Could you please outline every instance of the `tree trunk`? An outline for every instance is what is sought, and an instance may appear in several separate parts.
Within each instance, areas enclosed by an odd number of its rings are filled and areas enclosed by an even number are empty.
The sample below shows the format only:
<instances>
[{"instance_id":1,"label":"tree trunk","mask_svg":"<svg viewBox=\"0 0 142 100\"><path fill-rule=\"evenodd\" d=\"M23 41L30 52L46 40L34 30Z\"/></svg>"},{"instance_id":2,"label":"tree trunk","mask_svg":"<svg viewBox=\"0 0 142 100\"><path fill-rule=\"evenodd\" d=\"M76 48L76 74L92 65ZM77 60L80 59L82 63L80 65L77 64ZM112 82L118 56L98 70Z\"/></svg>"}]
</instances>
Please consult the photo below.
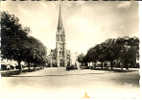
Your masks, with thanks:
<instances>
[{"instance_id":1,"label":"tree trunk","mask_svg":"<svg viewBox=\"0 0 142 100\"><path fill-rule=\"evenodd\" d=\"M30 73L31 68L30 70L30 66L28 66L28 70Z\"/></svg>"},{"instance_id":2,"label":"tree trunk","mask_svg":"<svg viewBox=\"0 0 142 100\"><path fill-rule=\"evenodd\" d=\"M121 61L117 60L117 67L120 68L120 62Z\"/></svg>"},{"instance_id":3,"label":"tree trunk","mask_svg":"<svg viewBox=\"0 0 142 100\"><path fill-rule=\"evenodd\" d=\"M102 70L104 66L104 62L102 62Z\"/></svg>"},{"instance_id":4,"label":"tree trunk","mask_svg":"<svg viewBox=\"0 0 142 100\"><path fill-rule=\"evenodd\" d=\"M129 64L126 65L126 69L128 72L129 68Z\"/></svg>"},{"instance_id":5,"label":"tree trunk","mask_svg":"<svg viewBox=\"0 0 142 100\"><path fill-rule=\"evenodd\" d=\"M113 70L113 66L112 61L110 62L111 70Z\"/></svg>"},{"instance_id":6,"label":"tree trunk","mask_svg":"<svg viewBox=\"0 0 142 100\"><path fill-rule=\"evenodd\" d=\"M123 71L123 65L121 65L121 71Z\"/></svg>"},{"instance_id":7,"label":"tree trunk","mask_svg":"<svg viewBox=\"0 0 142 100\"><path fill-rule=\"evenodd\" d=\"M93 65L93 69L96 69L96 62L94 62Z\"/></svg>"},{"instance_id":8,"label":"tree trunk","mask_svg":"<svg viewBox=\"0 0 142 100\"><path fill-rule=\"evenodd\" d=\"M123 71L123 67L125 67L125 65L123 61L120 66L121 66L121 71Z\"/></svg>"},{"instance_id":9,"label":"tree trunk","mask_svg":"<svg viewBox=\"0 0 142 100\"><path fill-rule=\"evenodd\" d=\"M18 61L18 63L19 73L23 72L22 71L21 61Z\"/></svg>"},{"instance_id":10,"label":"tree trunk","mask_svg":"<svg viewBox=\"0 0 142 100\"><path fill-rule=\"evenodd\" d=\"M28 63L28 70L30 73L30 63Z\"/></svg>"},{"instance_id":11,"label":"tree trunk","mask_svg":"<svg viewBox=\"0 0 142 100\"><path fill-rule=\"evenodd\" d=\"M34 66L34 72L36 70L36 66Z\"/></svg>"}]
</instances>

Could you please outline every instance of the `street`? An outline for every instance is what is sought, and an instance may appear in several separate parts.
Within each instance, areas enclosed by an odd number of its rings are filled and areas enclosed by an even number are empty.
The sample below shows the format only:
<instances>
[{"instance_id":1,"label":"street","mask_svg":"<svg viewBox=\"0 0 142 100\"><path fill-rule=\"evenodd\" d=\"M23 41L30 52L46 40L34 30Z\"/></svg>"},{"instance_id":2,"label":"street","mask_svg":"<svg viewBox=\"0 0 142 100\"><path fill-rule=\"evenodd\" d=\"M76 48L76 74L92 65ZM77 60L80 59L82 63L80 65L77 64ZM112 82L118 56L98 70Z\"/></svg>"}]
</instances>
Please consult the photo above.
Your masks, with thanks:
<instances>
[{"instance_id":1,"label":"street","mask_svg":"<svg viewBox=\"0 0 142 100\"><path fill-rule=\"evenodd\" d=\"M140 100L138 99L139 91L139 83L138 85L139 79L138 70L130 72L113 72L97 70L77 70L67 71L66 72L64 68L45 68L45 69L34 72L28 73L23 73L19 75L15 75L10 77L2 77L0 90L1 90L0 96L0 100L19 100L20 97L20 100L49 100L48 97L51 100L77 100L82 98L85 92L89 93L88 94L92 99L95 98L95 100L115 100L123 100L121 99L130 100Z\"/></svg>"}]
</instances>

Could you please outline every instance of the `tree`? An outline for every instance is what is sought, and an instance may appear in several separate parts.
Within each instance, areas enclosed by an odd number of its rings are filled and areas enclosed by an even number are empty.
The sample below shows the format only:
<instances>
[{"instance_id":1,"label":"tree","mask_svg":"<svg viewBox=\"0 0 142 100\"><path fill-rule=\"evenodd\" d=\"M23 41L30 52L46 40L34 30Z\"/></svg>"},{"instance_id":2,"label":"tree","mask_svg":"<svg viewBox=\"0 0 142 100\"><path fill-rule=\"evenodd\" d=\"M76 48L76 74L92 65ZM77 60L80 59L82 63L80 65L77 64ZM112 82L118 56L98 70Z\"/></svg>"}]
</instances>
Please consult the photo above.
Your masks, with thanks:
<instances>
[{"instance_id":1,"label":"tree","mask_svg":"<svg viewBox=\"0 0 142 100\"><path fill-rule=\"evenodd\" d=\"M27 39L27 30L21 27L23 26L19 23L19 19L13 15L11 15L6 12L2 12L1 15L1 41L2 45L1 47L2 57L8 59L13 59L17 61L18 62L19 70L21 70L21 66L20 62L23 60L21 56L22 54L23 49L22 40Z\"/></svg>"},{"instance_id":2,"label":"tree","mask_svg":"<svg viewBox=\"0 0 142 100\"><path fill-rule=\"evenodd\" d=\"M77 61L82 64L80 65L83 65L84 61L84 57L85 57L83 53L81 54L77 57Z\"/></svg>"},{"instance_id":3,"label":"tree","mask_svg":"<svg viewBox=\"0 0 142 100\"><path fill-rule=\"evenodd\" d=\"M23 28L21 24L19 23L19 19L15 15L11 15L6 12L2 12L1 15L1 41L2 45L1 48L2 58L4 58L12 60L16 60L18 62L18 66L20 73L22 70L21 61L23 61L29 63L36 64L40 65L46 63L46 49L44 45L38 40L33 37L28 35L28 34L30 31L30 29L26 27L27 28Z\"/></svg>"},{"instance_id":4,"label":"tree","mask_svg":"<svg viewBox=\"0 0 142 100\"><path fill-rule=\"evenodd\" d=\"M115 64L113 64L116 59L117 61L117 59L119 55L120 48L119 45L116 44L116 39L109 39L105 41L107 47L105 48L107 48L105 53L106 57L105 60L110 62L111 71L113 69L114 65Z\"/></svg>"},{"instance_id":5,"label":"tree","mask_svg":"<svg viewBox=\"0 0 142 100\"><path fill-rule=\"evenodd\" d=\"M124 66L125 67L128 69L129 66L130 68L130 64L131 65L135 66L136 64L136 59L140 58L139 57L139 39L136 37L120 37L116 39L108 39L105 41L99 44L98 44L92 48L90 48L84 58L86 62L92 62L96 63L98 61L102 63L102 69L104 66L104 64L106 61L111 63L110 64L111 69L113 69L114 65L117 66L119 65L120 68L120 65L122 70Z\"/></svg>"},{"instance_id":6,"label":"tree","mask_svg":"<svg viewBox=\"0 0 142 100\"><path fill-rule=\"evenodd\" d=\"M90 48L84 58L85 62L89 62L87 63L92 62L94 64L94 68L96 64L94 63L96 63L98 58L96 50L96 47L92 47L94 48Z\"/></svg>"},{"instance_id":7,"label":"tree","mask_svg":"<svg viewBox=\"0 0 142 100\"><path fill-rule=\"evenodd\" d=\"M133 66L134 68L136 65L136 59L138 59L139 55L139 39L135 37L130 37L132 38L128 37L124 37L125 42L124 42L123 46L123 50L122 48L120 54L122 55L120 56L121 62L122 62L124 67L128 69L128 68Z\"/></svg>"}]
</instances>

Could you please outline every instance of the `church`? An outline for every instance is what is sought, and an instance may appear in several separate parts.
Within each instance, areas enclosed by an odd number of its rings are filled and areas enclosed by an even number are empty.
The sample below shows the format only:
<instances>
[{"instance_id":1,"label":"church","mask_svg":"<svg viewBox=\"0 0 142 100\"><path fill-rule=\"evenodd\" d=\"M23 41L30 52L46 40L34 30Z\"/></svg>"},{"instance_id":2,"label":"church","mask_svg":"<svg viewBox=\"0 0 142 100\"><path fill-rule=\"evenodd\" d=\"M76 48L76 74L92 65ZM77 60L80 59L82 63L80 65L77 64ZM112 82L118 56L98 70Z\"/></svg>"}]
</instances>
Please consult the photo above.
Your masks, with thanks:
<instances>
[{"instance_id":1,"label":"church","mask_svg":"<svg viewBox=\"0 0 142 100\"><path fill-rule=\"evenodd\" d=\"M61 4L59 4L59 8L58 21L57 27L56 38L56 48L51 50L50 54L48 58L49 63L51 67L65 67L70 65L71 63L70 51L66 49L66 37L64 28L63 24L62 15L61 15L62 13Z\"/></svg>"}]
</instances>

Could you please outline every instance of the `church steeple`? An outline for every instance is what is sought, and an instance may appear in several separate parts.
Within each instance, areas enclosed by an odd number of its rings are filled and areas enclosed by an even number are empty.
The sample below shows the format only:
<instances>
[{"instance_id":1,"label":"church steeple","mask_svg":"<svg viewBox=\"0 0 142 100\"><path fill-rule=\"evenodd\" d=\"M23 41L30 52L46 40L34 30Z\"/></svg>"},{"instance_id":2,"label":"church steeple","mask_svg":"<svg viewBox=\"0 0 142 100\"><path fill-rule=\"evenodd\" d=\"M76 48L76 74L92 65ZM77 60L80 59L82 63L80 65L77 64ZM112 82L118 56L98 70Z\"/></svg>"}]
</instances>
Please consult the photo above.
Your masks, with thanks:
<instances>
[{"instance_id":1,"label":"church steeple","mask_svg":"<svg viewBox=\"0 0 142 100\"><path fill-rule=\"evenodd\" d=\"M61 1L59 0L59 11L58 22L57 29L58 33L64 33L64 30L62 18L62 11L61 13L62 10L61 5ZM63 32L58 32L61 31Z\"/></svg>"}]
</instances>

